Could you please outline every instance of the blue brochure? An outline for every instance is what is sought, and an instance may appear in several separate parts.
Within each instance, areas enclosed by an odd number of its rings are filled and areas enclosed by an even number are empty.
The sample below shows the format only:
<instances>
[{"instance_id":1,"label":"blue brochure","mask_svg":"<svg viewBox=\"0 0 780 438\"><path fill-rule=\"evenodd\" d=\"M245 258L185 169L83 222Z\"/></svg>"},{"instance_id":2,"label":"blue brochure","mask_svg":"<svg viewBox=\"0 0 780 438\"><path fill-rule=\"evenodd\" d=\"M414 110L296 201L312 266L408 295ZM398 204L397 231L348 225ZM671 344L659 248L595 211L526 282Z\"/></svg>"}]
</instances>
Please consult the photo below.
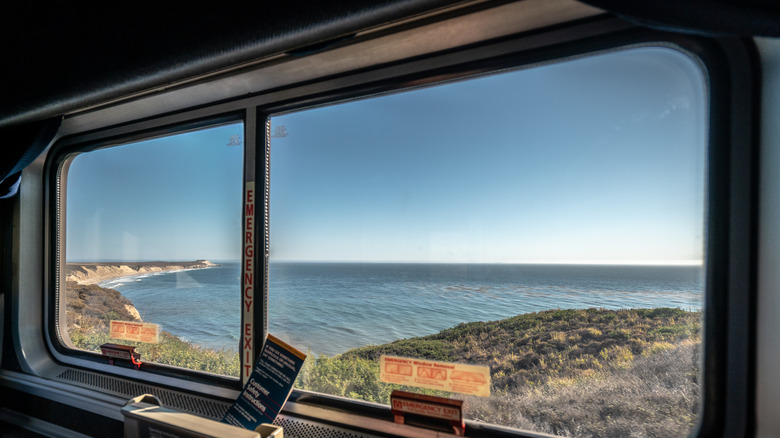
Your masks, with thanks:
<instances>
[{"instance_id":1,"label":"blue brochure","mask_svg":"<svg viewBox=\"0 0 780 438\"><path fill-rule=\"evenodd\" d=\"M254 369L238 399L223 417L221 422L254 430L262 423L272 423L282 408L290 394L295 380L304 362L306 355L273 336L269 334L257 359Z\"/></svg>"}]
</instances>

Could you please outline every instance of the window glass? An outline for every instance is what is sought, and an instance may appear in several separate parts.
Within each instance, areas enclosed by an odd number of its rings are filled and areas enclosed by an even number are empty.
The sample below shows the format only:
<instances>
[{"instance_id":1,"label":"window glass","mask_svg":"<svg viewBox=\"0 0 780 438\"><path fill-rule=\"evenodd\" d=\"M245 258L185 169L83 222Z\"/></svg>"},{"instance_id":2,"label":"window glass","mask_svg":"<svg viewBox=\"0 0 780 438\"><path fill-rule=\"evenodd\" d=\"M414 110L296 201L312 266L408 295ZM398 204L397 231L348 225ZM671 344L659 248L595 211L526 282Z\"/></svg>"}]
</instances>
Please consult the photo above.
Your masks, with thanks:
<instances>
[{"instance_id":1,"label":"window glass","mask_svg":"<svg viewBox=\"0 0 780 438\"><path fill-rule=\"evenodd\" d=\"M649 47L620 51L282 115L271 118L271 146L269 331L311 354L295 385L302 389L388 404L391 390L402 389L464 400L466 419L568 436L685 436L696 425L699 406L699 362L704 285L703 281L706 153L706 83L698 64L685 55L667 47ZM483 377L489 388L489 397L472 390ZM486 368L488 374L471 373L463 364Z\"/></svg>"},{"instance_id":2,"label":"window glass","mask_svg":"<svg viewBox=\"0 0 780 438\"><path fill-rule=\"evenodd\" d=\"M63 277L65 330L59 331L74 348L100 353L103 343L134 345L141 361L171 365L235 377L239 376L240 292L241 223L243 168L243 123L235 123L77 154L70 160L63 197L65 217L65 263Z\"/></svg>"}]
</instances>

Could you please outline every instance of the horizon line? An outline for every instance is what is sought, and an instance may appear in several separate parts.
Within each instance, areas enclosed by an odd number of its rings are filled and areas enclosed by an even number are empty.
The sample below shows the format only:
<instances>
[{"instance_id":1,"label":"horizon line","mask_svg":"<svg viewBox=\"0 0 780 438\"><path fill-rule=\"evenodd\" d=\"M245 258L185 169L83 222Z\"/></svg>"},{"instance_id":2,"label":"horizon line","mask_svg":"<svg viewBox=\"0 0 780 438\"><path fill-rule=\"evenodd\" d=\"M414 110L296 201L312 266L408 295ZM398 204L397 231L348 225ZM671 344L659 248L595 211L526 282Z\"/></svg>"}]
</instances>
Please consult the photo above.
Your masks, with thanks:
<instances>
[{"instance_id":1,"label":"horizon line","mask_svg":"<svg viewBox=\"0 0 780 438\"><path fill-rule=\"evenodd\" d=\"M402 261L394 260L320 260L298 259L271 259L270 262L288 262L293 263L297 262L308 263L387 263L410 264L482 264L495 265L499 264L508 265L602 265L651 266L703 266L703 260L639 260L635 261L615 260L549 260L515 261L489 262L455 261L407 260Z\"/></svg>"},{"instance_id":2,"label":"horizon line","mask_svg":"<svg viewBox=\"0 0 780 438\"><path fill-rule=\"evenodd\" d=\"M370 263L423 264L472 264L495 265L582 265L605 266L703 266L703 260L691 260L687 259L677 260L633 260L629 261L623 260L536 260L492 262L452 261L408 260L327 260L299 259L270 259L269 262L300 263ZM193 262L204 260L220 263L230 262L239 263L243 261L239 259L230 260L226 259L200 259L174 259L122 260L69 260L64 263L142 263L159 262L164 263L187 262Z\"/></svg>"}]
</instances>

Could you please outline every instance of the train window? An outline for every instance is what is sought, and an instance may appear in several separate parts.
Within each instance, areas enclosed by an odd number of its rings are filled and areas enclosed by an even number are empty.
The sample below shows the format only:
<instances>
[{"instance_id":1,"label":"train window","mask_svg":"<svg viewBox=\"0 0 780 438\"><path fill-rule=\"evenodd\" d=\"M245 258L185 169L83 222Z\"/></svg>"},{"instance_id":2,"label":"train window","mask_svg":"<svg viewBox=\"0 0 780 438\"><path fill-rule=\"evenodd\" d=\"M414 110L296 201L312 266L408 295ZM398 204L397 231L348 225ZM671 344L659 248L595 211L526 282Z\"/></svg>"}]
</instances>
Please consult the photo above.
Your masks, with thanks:
<instances>
[{"instance_id":1,"label":"train window","mask_svg":"<svg viewBox=\"0 0 780 438\"><path fill-rule=\"evenodd\" d=\"M699 64L687 55L670 47L639 47L270 116L270 193L269 331L311 354L296 384L300 389L389 405L390 391L400 389L464 399L466 418L484 423L569 436L685 436L696 426L700 405L700 352L704 295L707 99L707 82ZM458 379L488 385L490 395L469 390L477 385L456 385ZM489 370L486 375L456 371L466 364Z\"/></svg>"},{"instance_id":2,"label":"train window","mask_svg":"<svg viewBox=\"0 0 780 438\"><path fill-rule=\"evenodd\" d=\"M60 190L61 220L65 230L60 246L65 253L60 278L59 334L64 344L74 349L98 353L104 343L134 345L142 361L187 368L232 377L239 377L240 289L241 226L243 170L243 122L226 124L71 154L63 163L60 180L64 189Z\"/></svg>"}]
</instances>

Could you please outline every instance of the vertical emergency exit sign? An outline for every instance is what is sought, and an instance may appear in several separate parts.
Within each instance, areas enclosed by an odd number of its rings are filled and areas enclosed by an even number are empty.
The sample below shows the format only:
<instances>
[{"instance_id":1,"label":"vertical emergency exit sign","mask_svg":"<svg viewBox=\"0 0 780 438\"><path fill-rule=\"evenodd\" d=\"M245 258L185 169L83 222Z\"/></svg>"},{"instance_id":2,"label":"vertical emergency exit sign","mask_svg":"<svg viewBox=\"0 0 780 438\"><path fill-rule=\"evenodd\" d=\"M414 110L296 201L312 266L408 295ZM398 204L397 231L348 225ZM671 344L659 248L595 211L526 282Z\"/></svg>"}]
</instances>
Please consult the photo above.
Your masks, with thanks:
<instances>
[{"instance_id":1,"label":"vertical emergency exit sign","mask_svg":"<svg viewBox=\"0 0 780 438\"><path fill-rule=\"evenodd\" d=\"M254 327L254 307L256 278L254 274L255 258L255 203L256 195L254 181L245 181L244 206L243 243L242 282L242 309L243 313L242 322L242 341L243 367L241 371L242 382L246 382L252 371L254 355L253 349L255 332Z\"/></svg>"}]
</instances>

